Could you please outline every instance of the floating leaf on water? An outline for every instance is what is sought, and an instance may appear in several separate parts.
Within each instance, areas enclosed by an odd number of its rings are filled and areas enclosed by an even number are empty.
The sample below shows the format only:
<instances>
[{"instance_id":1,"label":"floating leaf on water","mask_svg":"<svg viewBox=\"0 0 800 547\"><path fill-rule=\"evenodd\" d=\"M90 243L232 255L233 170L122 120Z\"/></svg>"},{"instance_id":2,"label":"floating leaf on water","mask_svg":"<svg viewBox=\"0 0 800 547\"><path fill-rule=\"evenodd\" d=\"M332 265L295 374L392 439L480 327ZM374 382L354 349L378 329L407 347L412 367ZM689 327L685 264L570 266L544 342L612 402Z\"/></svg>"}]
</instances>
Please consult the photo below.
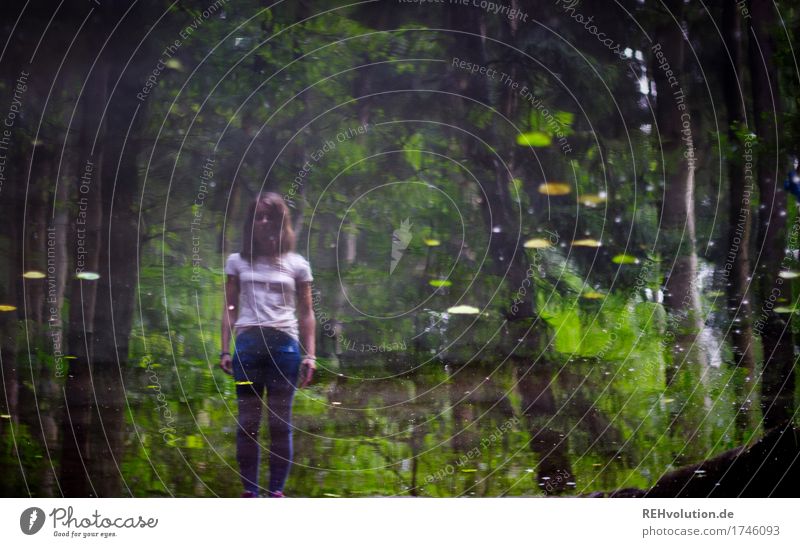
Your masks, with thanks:
<instances>
[{"instance_id":1,"label":"floating leaf on water","mask_svg":"<svg viewBox=\"0 0 800 547\"><path fill-rule=\"evenodd\" d=\"M479 309L475 307L467 305L458 305L460 306L455 306L448 309L446 313L452 314L456 314L475 315L480 313Z\"/></svg>"},{"instance_id":2,"label":"floating leaf on water","mask_svg":"<svg viewBox=\"0 0 800 547\"><path fill-rule=\"evenodd\" d=\"M341 405L341 402L337 401L334 401L330 404L335 405Z\"/></svg>"},{"instance_id":3,"label":"floating leaf on water","mask_svg":"<svg viewBox=\"0 0 800 547\"><path fill-rule=\"evenodd\" d=\"M668 404L674 402L675 399L673 398L663 398L662 401L664 404Z\"/></svg>"},{"instance_id":4,"label":"floating leaf on water","mask_svg":"<svg viewBox=\"0 0 800 547\"><path fill-rule=\"evenodd\" d=\"M11 305L7 304L0 304L0 312L9 312L17 310L16 306Z\"/></svg>"},{"instance_id":5,"label":"floating leaf on water","mask_svg":"<svg viewBox=\"0 0 800 547\"><path fill-rule=\"evenodd\" d=\"M707 291L706 294L708 297L717 298L725 296L725 292L720 290L714 290L712 291Z\"/></svg>"},{"instance_id":6,"label":"floating leaf on water","mask_svg":"<svg viewBox=\"0 0 800 547\"><path fill-rule=\"evenodd\" d=\"M600 247L602 243L598 240L588 238L576 240L572 242L572 246L585 247Z\"/></svg>"},{"instance_id":7,"label":"floating leaf on water","mask_svg":"<svg viewBox=\"0 0 800 547\"><path fill-rule=\"evenodd\" d=\"M605 202L607 196L605 192L602 192L598 194L590 194L582 195L580 198L581 203L585 205L590 207L594 207L600 204Z\"/></svg>"},{"instance_id":8,"label":"floating leaf on water","mask_svg":"<svg viewBox=\"0 0 800 547\"><path fill-rule=\"evenodd\" d=\"M473 473L477 472L477 469L475 468L465 468L460 470L462 471L460 472L467 473Z\"/></svg>"},{"instance_id":9,"label":"floating leaf on water","mask_svg":"<svg viewBox=\"0 0 800 547\"><path fill-rule=\"evenodd\" d=\"M545 195L556 196L560 196L570 194L572 190L570 185L566 183L560 182L546 182L540 184L538 188L538 192Z\"/></svg>"},{"instance_id":10,"label":"floating leaf on water","mask_svg":"<svg viewBox=\"0 0 800 547\"><path fill-rule=\"evenodd\" d=\"M797 312L798 310L797 308L782 306L781 306L773 308L775 313L785 314L789 314Z\"/></svg>"},{"instance_id":11,"label":"floating leaf on water","mask_svg":"<svg viewBox=\"0 0 800 547\"><path fill-rule=\"evenodd\" d=\"M10 419L11 417L11 415L7 414L2 414L1 416L0 414L0 419Z\"/></svg>"},{"instance_id":12,"label":"floating leaf on water","mask_svg":"<svg viewBox=\"0 0 800 547\"><path fill-rule=\"evenodd\" d=\"M326 492L322 494L325 496L328 497L340 498L341 496L337 494L333 493Z\"/></svg>"},{"instance_id":13,"label":"floating leaf on water","mask_svg":"<svg viewBox=\"0 0 800 547\"><path fill-rule=\"evenodd\" d=\"M152 385L147 385L146 388L151 389L158 389L161 387L156 385L150 384Z\"/></svg>"},{"instance_id":14,"label":"floating leaf on water","mask_svg":"<svg viewBox=\"0 0 800 547\"><path fill-rule=\"evenodd\" d=\"M779 272L778 276L784 279L793 279L799 277L800 277L800 272L788 270L784 270L780 272Z\"/></svg>"},{"instance_id":15,"label":"floating leaf on water","mask_svg":"<svg viewBox=\"0 0 800 547\"><path fill-rule=\"evenodd\" d=\"M251 381L236 381L235 384L238 385L251 385L254 383Z\"/></svg>"},{"instance_id":16,"label":"floating leaf on water","mask_svg":"<svg viewBox=\"0 0 800 547\"><path fill-rule=\"evenodd\" d=\"M434 279L429 281L429 285L433 286L434 287L448 287L452 285L452 283L450 280Z\"/></svg>"},{"instance_id":17,"label":"floating leaf on water","mask_svg":"<svg viewBox=\"0 0 800 547\"><path fill-rule=\"evenodd\" d=\"M38 271L32 270L23 273L22 277L26 279L42 279L46 277L45 273Z\"/></svg>"},{"instance_id":18,"label":"floating leaf on water","mask_svg":"<svg viewBox=\"0 0 800 547\"><path fill-rule=\"evenodd\" d=\"M552 246L549 240L542 238L533 238L528 240L524 244L524 248L533 249L541 249L548 248Z\"/></svg>"},{"instance_id":19,"label":"floating leaf on water","mask_svg":"<svg viewBox=\"0 0 800 547\"><path fill-rule=\"evenodd\" d=\"M432 239L424 239L424 243L428 246L433 247L441 245L441 244L440 240L430 238Z\"/></svg>"},{"instance_id":20,"label":"floating leaf on water","mask_svg":"<svg viewBox=\"0 0 800 547\"><path fill-rule=\"evenodd\" d=\"M171 58L164 63L166 67L172 69L176 70L181 71L183 70L183 66L181 62L176 58Z\"/></svg>"},{"instance_id":21,"label":"floating leaf on water","mask_svg":"<svg viewBox=\"0 0 800 547\"><path fill-rule=\"evenodd\" d=\"M528 132L517 135L516 141L518 145L536 147L546 147L551 145L552 141L551 137L543 132L537 131Z\"/></svg>"},{"instance_id":22,"label":"floating leaf on water","mask_svg":"<svg viewBox=\"0 0 800 547\"><path fill-rule=\"evenodd\" d=\"M100 278L99 274L95 272L81 272L76 275L76 278L83 280L92 281L96 280Z\"/></svg>"},{"instance_id":23,"label":"floating leaf on water","mask_svg":"<svg viewBox=\"0 0 800 547\"><path fill-rule=\"evenodd\" d=\"M589 299L601 299L605 297L606 295L602 293L595 291L589 291L580 295L584 298Z\"/></svg>"},{"instance_id":24,"label":"floating leaf on water","mask_svg":"<svg viewBox=\"0 0 800 547\"><path fill-rule=\"evenodd\" d=\"M77 358L76 356L70 355L66 355L68 356L64 356L63 359L72 360L76 360Z\"/></svg>"},{"instance_id":25,"label":"floating leaf on water","mask_svg":"<svg viewBox=\"0 0 800 547\"><path fill-rule=\"evenodd\" d=\"M640 262L639 259L632 255L627 254L623 253L617 255L612 258L612 262L616 264L637 264Z\"/></svg>"}]
</instances>

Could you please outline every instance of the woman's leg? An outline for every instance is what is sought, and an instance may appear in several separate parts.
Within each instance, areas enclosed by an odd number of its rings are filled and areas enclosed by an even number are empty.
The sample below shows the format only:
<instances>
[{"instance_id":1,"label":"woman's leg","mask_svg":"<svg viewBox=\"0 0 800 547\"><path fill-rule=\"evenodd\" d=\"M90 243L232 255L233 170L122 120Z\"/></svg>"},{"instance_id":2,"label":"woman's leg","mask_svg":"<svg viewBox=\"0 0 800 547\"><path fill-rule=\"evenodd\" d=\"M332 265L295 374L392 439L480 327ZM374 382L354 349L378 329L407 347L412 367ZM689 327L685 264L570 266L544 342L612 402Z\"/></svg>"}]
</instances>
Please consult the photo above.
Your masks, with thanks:
<instances>
[{"instance_id":1,"label":"woman's leg","mask_svg":"<svg viewBox=\"0 0 800 547\"><path fill-rule=\"evenodd\" d=\"M259 480L260 450L258 439L262 410L264 387L264 383L253 383L249 384L236 386L238 405L237 457L244 489L257 495L259 490L258 484Z\"/></svg>"},{"instance_id":2,"label":"woman's leg","mask_svg":"<svg viewBox=\"0 0 800 547\"><path fill-rule=\"evenodd\" d=\"M276 365L266 384L268 420L271 441L270 448L270 470L269 493L282 492L291 466L293 454L292 423L292 404L299 371L300 357L298 348L298 352L277 352L272 355Z\"/></svg>"}]
</instances>

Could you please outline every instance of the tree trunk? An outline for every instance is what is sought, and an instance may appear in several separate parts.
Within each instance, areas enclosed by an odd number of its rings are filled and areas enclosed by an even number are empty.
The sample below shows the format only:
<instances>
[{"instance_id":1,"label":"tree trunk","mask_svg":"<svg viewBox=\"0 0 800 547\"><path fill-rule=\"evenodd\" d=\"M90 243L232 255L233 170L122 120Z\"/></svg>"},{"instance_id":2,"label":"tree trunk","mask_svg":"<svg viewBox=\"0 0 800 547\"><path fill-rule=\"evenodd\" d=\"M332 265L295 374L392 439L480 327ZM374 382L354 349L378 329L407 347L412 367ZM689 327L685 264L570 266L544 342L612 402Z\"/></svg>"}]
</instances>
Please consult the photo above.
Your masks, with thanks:
<instances>
[{"instance_id":1,"label":"tree trunk","mask_svg":"<svg viewBox=\"0 0 800 547\"><path fill-rule=\"evenodd\" d=\"M694 182L695 160L689 104L679 78L684 62L684 37L680 25L683 12L682 0L670 0L664 4L671 14L663 14L656 23L654 60L652 68L658 94L656 113L665 180L665 189L661 220L662 255L665 262L664 302L670 316L676 343L671 345L672 363L667 369L667 383L670 383L676 370L692 360L703 361L698 335L702 329L702 322L699 292L697 285L697 261L695 239ZM676 76L672 78L659 66L663 61L667 62Z\"/></svg>"},{"instance_id":2,"label":"tree trunk","mask_svg":"<svg viewBox=\"0 0 800 547\"><path fill-rule=\"evenodd\" d=\"M549 425L559 412L554 392L551 387L554 382L552 375L552 367L542 362L535 365L524 365L517 368L517 383L521 398L522 414L530 434L530 448L538 457L537 477L539 486L548 494L558 494L568 489L567 483L574 483L575 479L571 467L567 435Z\"/></svg>"},{"instance_id":3,"label":"tree trunk","mask_svg":"<svg viewBox=\"0 0 800 547\"><path fill-rule=\"evenodd\" d=\"M781 184L781 168L783 157L778 139L780 129L778 119L784 113L780 99L777 73L774 61L775 44L770 32L777 24L773 3L767 0L751 0L751 7L749 52L755 129L760 143L757 160L757 174L761 207L759 212L758 247L760 253L756 274L762 306L754 328L761 333L764 355L761 384L762 406L765 428L771 428L788 422L793 416L794 379L792 334L787 321L774 311L780 297L791 301L791 289L778 275L782 267L786 237L785 213L787 205L786 195Z\"/></svg>"},{"instance_id":4,"label":"tree trunk","mask_svg":"<svg viewBox=\"0 0 800 547\"><path fill-rule=\"evenodd\" d=\"M751 228L750 199L753 188L753 177L746 172L744 155L748 155L750 143L740 142L737 136L737 125L746 126L744 98L742 91L743 82L740 9L732 2L724 2L723 7L723 35L731 63L724 63L723 74L723 89L728 119L728 137L730 149L741 153L729 153L727 166L730 189L728 252L723 272L730 276L727 287L729 308L732 312L731 339L736 364L750 371L754 370L755 363L752 330L752 308L749 295L750 273L749 249Z\"/></svg>"},{"instance_id":5,"label":"tree trunk","mask_svg":"<svg viewBox=\"0 0 800 547\"><path fill-rule=\"evenodd\" d=\"M482 202L482 211L489 237L488 253L491 258L492 273L500 278L514 294L525 285L529 263L521 242L521 214L515 209L509 187L514 176L513 153L502 161L493 150L489 150L471 135L465 143L465 148L477 164L483 167L482 171L488 180L482 182L487 197ZM486 40L486 20L473 10L449 10L450 27L471 34L461 38L457 43L458 51L453 55L487 67ZM459 93L470 99L462 102L462 109L485 108L476 103L489 104L491 78L479 75L459 74ZM533 291L531 285L515 306L510 299L506 304L504 314L509 321L533 317ZM500 85L498 103L502 114L516 122L519 100L515 92L508 85ZM497 125L507 126L507 122L498 120L498 116L494 115L489 130L473 129L489 146L496 146L504 137ZM516 77L516 67L511 64L499 68L498 72L506 70L512 77ZM504 26L502 30L507 30L506 40L512 43L515 31ZM510 339L515 340L520 336L510 335Z\"/></svg>"},{"instance_id":6,"label":"tree trunk","mask_svg":"<svg viewBox=\"0 0 800 547\"><path fill-rule=\"evenodd\" d=\"M87 465L91 455L90 433L93 392L91 371L97 281L79 279L74 277L70 287L70 307L67 346L71 356L64 391L66 408L63 424L63 438L60 482L64 496L85 497L97 492ZM102 244L102 216L101 191L102 171L103 121L101 117L107 98L108 67L100 58L88 79L82 100L82 111L77 158L78 186L76 190L78 210L73 237L73 247L75 254L74 272L98 272L99 255ZM87 58L93 59L102 41L104 18L96 11L87 34L92 37L87 45Z\"/></svg>"},{"instance_id":7,"label":"tree trunk","mask_svg":"<svg viewBox=\"0 0 800 547\"><path fill-rule=\"evenodd\" d=\"M109 125L106 149L104 155L103 178L97 182L102 184L103 234L104 243L99 256L97 296L95 307L95 329L92 334L92 366L96 406L92 415L92 445L97 448L92 459L92 477L97 479L96 493L101 497L120 496L123 478L120 468L123 454L125 392L124 380L128 362L130 336L135 305L135 293L138 276L138 266L133 250L141 247L141 239L137 229L136 207L140 185L137 167L137 161L142 141L137 134L144 113L136 110L135 91L130 75L125 74L108 111Z\"/></svg>"}]
</instances>

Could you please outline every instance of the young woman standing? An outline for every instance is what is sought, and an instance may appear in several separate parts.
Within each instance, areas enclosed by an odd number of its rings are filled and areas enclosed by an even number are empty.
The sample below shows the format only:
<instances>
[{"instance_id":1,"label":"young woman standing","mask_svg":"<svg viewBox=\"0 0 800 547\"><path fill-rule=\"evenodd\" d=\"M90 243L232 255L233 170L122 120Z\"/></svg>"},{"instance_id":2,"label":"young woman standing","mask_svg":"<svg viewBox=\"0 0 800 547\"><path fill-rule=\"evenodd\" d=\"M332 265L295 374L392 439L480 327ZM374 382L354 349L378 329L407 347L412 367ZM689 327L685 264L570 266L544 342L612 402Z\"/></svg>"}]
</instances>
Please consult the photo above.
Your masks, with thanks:
<instances>
[{"instance_id":1,"label":"young woman standing","mask_svg":"<svg viewBox=\"0 0 800 547\"><path fill-rule=\"evenodd\" d=\"M313 279L308 261L295 252L295 235L292 229L289 209L280 195L270 192L260 194L249 208L242 231L242 252L229 255L226 262L225 305L222 318L222 351L220 357L220 367L235 378L238 404L237 456L244 488L243 497L258 497L260 453L258 439L265 391L270 438L269 481L267 492L268 497L281 497L293 458L291 413L294 394L299 379L301 388L310 384L315 368L315 320L312 307L311 283ZM234 354L228 352L233 328L236 334Z\"/></svg>"}]
</instances>

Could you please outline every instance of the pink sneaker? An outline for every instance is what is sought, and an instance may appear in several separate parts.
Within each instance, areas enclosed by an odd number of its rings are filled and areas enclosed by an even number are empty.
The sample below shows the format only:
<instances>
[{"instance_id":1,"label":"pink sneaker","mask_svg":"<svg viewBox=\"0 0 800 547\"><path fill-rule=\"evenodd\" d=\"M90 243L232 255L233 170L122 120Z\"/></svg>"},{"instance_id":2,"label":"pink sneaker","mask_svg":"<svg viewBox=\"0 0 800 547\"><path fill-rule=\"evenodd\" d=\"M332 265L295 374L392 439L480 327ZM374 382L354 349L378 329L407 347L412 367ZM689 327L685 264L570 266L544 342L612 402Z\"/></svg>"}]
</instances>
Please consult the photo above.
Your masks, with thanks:
<instances>
[{"instance_id":1,"label":"pink sneaker","mask_svg":"<svg viewBox=\"0 0 800 547\"><path fill-rule=\"evenodd\" d=\"M274 492L268 492L268 497L273 498L284 498L286 497L282 491L276 491Z\"/></svg>"},{"instance_id":2,"label":"pink sneaker","mask_svg":"<svg viewBox=\"0 0 800 547\"><path fill-rule=\"evenodd\" d=\"M241 495L242 498L257 498L259 497L257 493L250 491L244 491Z\"/></svg>"}]
</instances>

